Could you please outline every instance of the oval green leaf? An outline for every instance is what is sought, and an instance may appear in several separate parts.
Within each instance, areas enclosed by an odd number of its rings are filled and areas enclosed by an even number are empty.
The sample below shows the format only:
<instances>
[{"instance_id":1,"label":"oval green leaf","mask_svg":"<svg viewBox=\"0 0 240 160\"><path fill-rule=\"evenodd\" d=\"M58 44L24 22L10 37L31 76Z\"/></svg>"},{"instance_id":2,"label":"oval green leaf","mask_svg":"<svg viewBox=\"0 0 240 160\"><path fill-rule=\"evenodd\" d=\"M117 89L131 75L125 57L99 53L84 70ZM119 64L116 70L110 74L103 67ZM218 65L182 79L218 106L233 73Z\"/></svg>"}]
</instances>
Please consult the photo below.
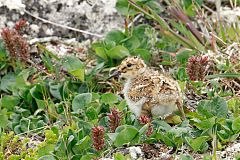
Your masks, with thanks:
<instances>
[{"instance_id":1,"label":"oval green leaf","mask_svg":"<svg viewBox=\"0 0 240 160\"><path fill-rule=\"evenodd\" d=\"M107 52L108 57L112 58L113 59L123 59L125 57L130 55L130 54L127 48L126 48L123 46L119 45L111 49Z\"/></svg>"},{"instance_id":2,"label":"oval green leaf","mask_svg":"<svg viewBox=\"0 0 240 160\"><path fill-rule=\"evenodd\" d=\"M124 144L129 143L135 138L138 133L138 131L135 127L126 125L125 127L124 125L124 129L121 130L119 134L118 134L114 143L115 146L119 147L123 145Z\"/></svg>"}]
</instances>

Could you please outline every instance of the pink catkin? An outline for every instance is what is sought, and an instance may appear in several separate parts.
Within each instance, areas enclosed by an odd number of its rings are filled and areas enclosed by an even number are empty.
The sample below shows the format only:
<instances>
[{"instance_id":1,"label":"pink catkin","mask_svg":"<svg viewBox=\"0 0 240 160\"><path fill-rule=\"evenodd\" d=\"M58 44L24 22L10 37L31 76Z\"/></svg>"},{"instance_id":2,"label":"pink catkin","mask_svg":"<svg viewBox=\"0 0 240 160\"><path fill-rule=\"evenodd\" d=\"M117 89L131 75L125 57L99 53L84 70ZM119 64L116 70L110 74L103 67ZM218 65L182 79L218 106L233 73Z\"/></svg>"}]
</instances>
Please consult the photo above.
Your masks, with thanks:
<instances>
[{"instance_id":1,"label":"pink catkin","mask_svg":"<svg viewBox=\"0 0 240 160\"><path fill-rule=\"evenodd\" d=\"M15 28L14 29L4 28L1 33L2 38L4 42L5 47L9 53L11 59L15 60L16 59L24 61L27 61L30 55L29 52L29 46L27 42L19 32L20 29L25 26L26 22L27 21L21 20L15 24Z\"/></svg>"},{"instance_id":2,"label":"pink catkin","mask_svg":"<svg viewBox=\"0 0 240 160\"><path fill-rule=\"evenodd\" d=\"M149 137L153 132L153 125L151 123L151 118L149 118L149 117L145 115L141 115L139 118L140 125L141 123L143 125L148 124L148 129L146 133L147 136Z\"/></svg>"},{"instance_id":3,"label":"pink catkin","mask_svg":"<svg viewBox=\"0 0 240 160\"><path fill-rule=\"evenodd\" d=\"M109 119L108 123L109 121L109 127L111 132L114 133L116 129L120 124L122 119L122 112L118 111L116 108L112 108L111 111L110 115L109 113L108 115Z\"/></svg>"},{"instance_id":4,"label":"pink catkin","mask_svg":"<svg viewBox=\"0 0 240 160\"><path fill-rule=\"evenodd\" d=\"M19 32L21 29L27 25L27 21L23 19L20 19L19 21L15 23L14 29Z\"/></svg>"},{"instance_id":5,"label":"pink catkin","mask_svg":"<svg viewBox=\"0 0 240 160\"><path fill-rule=\"evenodd\" d=\"M92 128L92 139L94 148L98 151L103 149L105 145L104 136L105 131L104 127L100 126L96 126Z\"/></svg>"},{"instance_id":6,"label":"pink catkin","mask_svg":"<svg viewBox=\"0 0 240 160\"><path fill-rule=\"evenodd\" d=\"M189 58L188 61L186 69L186 71L190 79L190 80L195 81L200 80L204 80L206 72L206 67L208 63L208 57L206 56L193 56Z\"/></svg>"}]
</instances>

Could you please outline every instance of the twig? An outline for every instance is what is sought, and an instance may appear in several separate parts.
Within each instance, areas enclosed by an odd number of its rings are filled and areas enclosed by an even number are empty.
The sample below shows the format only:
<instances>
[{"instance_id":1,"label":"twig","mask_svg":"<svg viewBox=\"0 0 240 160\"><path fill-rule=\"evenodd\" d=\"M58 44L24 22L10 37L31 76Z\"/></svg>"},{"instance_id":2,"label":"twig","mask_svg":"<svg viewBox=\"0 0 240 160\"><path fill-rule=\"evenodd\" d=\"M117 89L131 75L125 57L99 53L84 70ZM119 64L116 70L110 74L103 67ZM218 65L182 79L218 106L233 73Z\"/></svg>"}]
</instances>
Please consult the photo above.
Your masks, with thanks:
<instances>
[{"instance_id":1,"label":"twig","mask_svg":"<svg viewBox=\"0 0 240 160\"><path fill-rule=\"evenodd\" d=\"M134 23L135 22L142 16L144 15L141 13L142 14L138 14L128 26L129 29Z\"/></svg>"},{"instance_id":2,"label":"twig","mask_svg":"<svg viewBox=\"0 0 240 160\"><path fill-rule=\"evenodd\" d=\"M168 54L174 57L176 56L176 53L171 52L162 50L158 50L158 52Z\"/></svg>"},{"instance_id":3,"label":"twig","mask_svg":"<svg viewBox=\"0 0 240 160\"><path fill-rule=\"evenodd\" d=\"M210 33L211 35L224 45L226 46L228 44L226 43L220 38L216 35L212 33ZM200 33L207 38L209 38L209 36L203 33Z\"/></svg>"},{"instance_id":4,"label":"twig","mask_svg":"<svg viewBox=\"0 0 240 160\"><path fill-rule=\"evenodd\" d=\"M15 135L19 136L24 134L28 134L28 133L36 131L42 129L50 127L48 126L42 126L44 127L40 127L32 130L28 130L28 131L17 134Z\"/></svg>"},{"instance_id":5,"label":"twig","mask_svg":"<svg viewBox=\"0 0 240 160\"><path fill-rule=\"evenodd\" d=\"M60 37L52 36L53 37L48 37L38 38L34 38L30 40L29 41L30 46L31 45L37 43L44 43L52 41L55 41L61 39Z\"/></svg>"},{"instance_id":6,"label":"twig","mask_svg":"<svg viewBox=\"0 0 240 160\"><path fill-rule=\"evenodd\" d=\"M202 3L203 8L204 8L211 12L211 13L216 15L217 13L213 10L207 6L203 4Z\"/></svg>"},{"instance_id":7,"label":"twig","mask_svg":"<svg viewBox=\"0 0 240 160\"><path fill-rule=\"evenodd\" d=\"M28 11L26 10L24 10L25 13L39 20L44 22L45 23L46 23L57 26L63 28L71 30L78 32L79 32L90 35L95 36L101 38L104 36L102 35L97 34L82 30L71 27L64 25L53 22L40 17L34 15Z\"/></svg>"}]
</instances>

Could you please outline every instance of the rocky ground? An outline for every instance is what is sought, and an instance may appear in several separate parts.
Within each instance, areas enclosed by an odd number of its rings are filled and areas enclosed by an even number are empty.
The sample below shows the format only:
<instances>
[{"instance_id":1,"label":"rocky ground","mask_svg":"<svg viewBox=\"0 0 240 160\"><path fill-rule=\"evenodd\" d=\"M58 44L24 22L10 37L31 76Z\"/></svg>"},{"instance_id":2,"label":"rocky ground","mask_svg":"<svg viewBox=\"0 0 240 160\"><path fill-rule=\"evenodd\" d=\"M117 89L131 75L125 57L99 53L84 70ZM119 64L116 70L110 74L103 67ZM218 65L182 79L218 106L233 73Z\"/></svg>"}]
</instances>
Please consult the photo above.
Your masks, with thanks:
<instances>
[{"instance_id":1,"label":"rocky ground","mask_svg":"<svg viewBox=\"0 0 240 160\"><path fill-rule=\"evenodd\" d=\"M196 153L193 152L188 150L187 146L182 146L181 148L177 149L172 148L165 145L161 143L157 143L155 144L145 144L137 146L128 147L116 149L117 150L112 150L107 156L107 158L103 158L100 160L114 160L113 155L117 153L121 153L125 155L129 155L129 158L133 160L140 160L144 159L157 160L177 160L190 159L190 156L195 159L198 160L203 159L207 156L213 154L210 152L208 152L204 154ZM217 157L218 159L229 160L233 160L237 158L235 157L239 157L240 151L240 144L238 139L236 142L232 143L222 151L217 151Z\"/></svg>"},{"instance_id":2,"label":"rocky ground","mask_svg":"<svg viewBox=\"0 0 240 160\"><path fill-rule=\"evenodd\" d=\"M114 8L116 0L63 0L59 1L55 0L38 0L40 1L32 0L0 0L0 29L6 27L12 27L16 21L22 18L27 20L29 23L29 29L26 33L32 38L40 38L44 37L55 36L63 38L76 38L77 41L80 41L88 39L94 39L102 37L105 33L114 28L120 28L124 23L123 17L117 14L116 9ZM84 34L80 32L71 30L66 28L66 26L81 30L95 34L95 35ZM64 25L65 27L60 27L52 24L51 23L56 23L60 25ZM47 20L51 22L43 21Z\"/></svg>"},{"instance_id":3,"label":"rocky ground","mask_svg":"<svg viewBox=\"0 0 240 160\"><path fill-rule=\"evenodd\" d=\"M86 53L92 41L103 38L106 33L113 29L118 29L123 27L124 22L124 18L118 14L114 6L115 6L116 0L63 0L59 1L55 0L5 0L0 0L0 30L6 27L12 28L19 19L24 19L28 22L28 26L24 31L25 36L31 45L31 54L35 56L37 51L35 43L39 42L44 43L47 49L58 55L60 57L67 54L75 52L81 60L86 61Z\"/></svg>"}]
</instances>

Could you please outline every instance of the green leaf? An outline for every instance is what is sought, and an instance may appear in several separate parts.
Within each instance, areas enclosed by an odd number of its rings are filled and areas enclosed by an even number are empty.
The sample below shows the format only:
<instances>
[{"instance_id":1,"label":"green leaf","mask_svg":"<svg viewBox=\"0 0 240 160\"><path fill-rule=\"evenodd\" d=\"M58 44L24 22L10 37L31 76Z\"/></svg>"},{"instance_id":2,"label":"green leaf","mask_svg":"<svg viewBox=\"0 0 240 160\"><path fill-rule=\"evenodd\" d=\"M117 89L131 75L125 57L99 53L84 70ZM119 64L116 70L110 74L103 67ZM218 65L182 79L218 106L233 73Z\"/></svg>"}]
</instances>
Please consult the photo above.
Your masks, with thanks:
<instances>
[{"instance_id":1,"label":"green leaf","mask_svg":"<svg viewBox=\"0 0 240 160\"><path fill-rule=\"evenodd\" d=\"M136 49L133 54L135 55L139 55L142 59L148 62L150 61L152 56L150 51L146 49Z\"/></svg>"},{"instance_id":2,"label":"green leaf","mask_svg":"<svg viewBox=\"0 0 240 160\"><path fill-rule=\"evenodd\" d=\"M30 89L30 93L32 97L36 99L43 100L43 95L45 91L45 90L44 86L40 85L41 84L37 84L32 88Z\"/></svg>"},{"instance_id":3,"label":"green leaf","mask_svg":"<svg viewBox=\"0 0 240 160\"><path fill-rule=\"evenodd\" d=\"M35 100L37 104L38 108L43 109L47 108L46 107L46 104L44 100L44 96L43 96L45 93L46 89L44 88L45 87L39 84L38 84L36 85L32 88L30 89L30 93Z\"/></svg>"},{"instance_id":4,"label":"green leaf","mask_svg":"<svg viewBox=\"0 0 240 160\"><path fill-rule=\"evenodd\" d=\"M168 136L165 135L161 133L157 133L156 135L156 139L163 141L166 145L171 146L176 146L173 139L168 137Z\"/></svg>"},{"instance_id":5,"label":"green leaf","mask_svg":"<svg viewBox=\"0 0 240 160\"><path fill-rule=\"evenodd\" d=\"M98 56L105 60L107 60L107 56L106 51L104 47L98 47L94 49L96 50L95 51Z\"/></svg>"},{"instance_id":6,"label":"green leaf","mask_svg":"<svg viewBox=\"0 0 240 160\"><path fill-rule=\"evenodd\" d=\"M50 155L46 155L41 157L37 160L57 160L53 157L55 156Z\"/></svg>"},{"instance_id":7,"label":"green leaf","mask_svg":"<svg viewBox=\"0 0 240 160\"><path fill-rule=\"evenodd\" d=\"M201 6L203 2L203 0L196 0L196 3Z\"/></svg>"},{"instance_id":8,"label":"green leaf","mask_svg":"<svg viewBox=\"0 0 240 160\"><path fill-rule=\"evenodd\" d=\"M154 124L159 128L165 131L168 131L172 129L172 128L168 123L164 121L160 121L154 120L152 123Z\"/></svg>"},{"instance_id":9,"label":"green leaf","mask_svg":"<svg viewBox=\"0 0 240 160\"><path fill-rule=\"evenodd\" d=\"M207 136L201 136L199 137L195 138L197 139L192 139L188 137L186 137L186 139L188 143L193 149L195 152L202 151L204 151L205 150L204 145L206 145L207 142L206 141L210 138Z\"/></svg>"},{"instance_id":10,"label":"green leaf","mask_svg":"<svg viewBox=\"0 0 240 160\"><path fill-rule=\"evenodd\" d=\"M112 58L113 59L123 59L125 57L130 55L130 54L127 48L126 48L123 46L119 45L111 49L107 52L108 57Z\"/></svg>"},{"instance_id":11,"label":"green leaf","mask_svg":"<svg viewBox=\"0 0 240 160\"><path fill-rule=\"evenodd\" d=\"M211 129L216 122L216 117L212 117L210 118L209 118L205 120L201 121L197 123L195 123L195 125L198 129L202 130L206 130Z\"/></svg>"},{"instance_id":12,"label":"green leaf","mask_svg":"<svg viewBox=\"0 0 240 160\"><path fill-rule=\"evenodd\" d=\"M185 64L188 60L189 57L193 55L195 55L196 52L193 50L187 49L183 49L179 51L178 52L176 55L176 57L177 61L181 63L181 64Z\"/></svg>"},{"instance_id":13,"label":"green leaf","mask_svg":"<svg viewBox=\"0 0 240 160\"><path fill-rule=\"evenodd\" d=\"M236 132L240 131L240 117L236 117L238 118L235 118L232 124L232 129Z\"/></svg>"},{"instance_id":14,"label":"green leaf","mask_svg":"<svg viewBox=\"0 0 240 160\"><path fill-rule=\"evenodd\" d=\"M132 7L131 8L128 2L128 0L117 0L116 4L116 8L118 12L119 13L125 16L130 15L128 16L132 16L137 13L136 12Z\"/></svg>"},{"instance_id":15,"label":"green leaf","mask_svg":"<svg viewBox=\"0 0 240 160\"><path fill-rule=\"evenodd\" d=\"M194 160L194 159L191 155L187 155L181 154L179 158L181 160Z\"/></svg>"},{"instance_id":16,"label":"green leaf","mask_svg":"<svg viewBox=\"0 0 240 160\"><path fill-rule=\"evenodd\" d=\"M12 91L15 85L16 81L16 76L15 74L10 72L11 73L6 74L3 78L2 76L1 82L0 89L3 90L3 91L9 93L7 92Z\"/></svg>"},{"instance_id":17,"label":"green leaf","mask_svg":"<svg viewBox=\"0 0 240 160\"><path fill-rule=\"evenodd\" d=\"M124 46L131 52L132 52L140 46L140 42L138 38L137 37L133 35L134 36L132 36L128 38L123 41Z\"/></svg>"},{"instance_id":18,"label":"green leaf","mask_svg":"<svg viewBox=\"0 0 240 160\"><path fill-rule=\"evenodd\" d=\"M119 133L107 133L108 138L113 142L116 140L117 136Z\"/></svg>"},{"instance_id":19,"label":"green leaf","mask_svg":"<svg viewBox=\"0 0 240 160\"><path fill-rule=\"evenodd\" d=\"M90 107L88 108L87 108L86 112L86 116L90 119L88 120L93 120L98 118L98 114L95 108L94 107Z\"/></svg>"},{"instance_id":20,"label":"green leaf","mask_svg":"<svg viewBox=\"0 0 240 160\"><path fill-rule=\"evenodd\" d=\"M73 150L76 154L78 150L82 151L85 150L86 150L91 147L90 146L89 144L91 139L89 136L86 136L80 140L77 144L73 146Z\"/></svg>"},{"instance_id":21,"label":"green leaf","mask_svg":"<svg viewBox=\"0 0 240 160\"><path fill-rule=\"evenodd\" d=\"M226 71L231 68L225 64L217 64L216 67L218 70L222 71Z\"/></svg>"},{"instance_id":22,"label":"green leaf","mask_svg":"<svg viewBox=\"0 0 240 160\"><path fill-rule=\"evenodd\" d=\"M234 115L234 117L238 117L239 115L240 109L239 111L240 102L240 98L234 97L230 99L227 101L228 108L230 112L231 111Z\"/></svg>"},{"instance_id":23,"label":"green leaf","mask_svg":"<svg viewBox=\"0 0 240 160\"><path fill-rule=\"evenodd\" d=\"M140 44L139 48L144 49L148 49L148 39L149 39L146 35L145 33L146 29L150 27L150 26L145 24L141 24L137 26L136 26L133 31L133 35L137 37L140 42Z\"/></svg>"},{"instance_id":24,"label":"green leaf","mask_svg":"<svg viewBox=\"0 0 240 160\"><path fill-rule=\"evenodd\" d=\"M59 83L57 83L53 81L49 83L49 90L52 96L56 98L61 100L62 98L61 93L62 85Z\"/></svg>"},{"instance_id":25,"label":"green leaf","mask_svg":"<svg viewBox=\"0 0 240 160\"><path fill-rule=\"evenodd\" d=\"M46 54L55 59L58 61L61 59L59 58L55 55L55 54L51 52L44 46L39 43L37 43L37 45L44 53L45 54Z\"/></svg>"},{"instance_id":26,"label":"green leaf","mask_svg":"<svg viewBox=\"0 0 240 160\"><path fill-rule=\"evenodd\" d=\"M81 130L82 128L84 133L83 136L85 136L89 135L93 126L93 124L89 122L86 122L82 120L79 120L78 125L78 126Z\"/></svg>"},{"instance_id":27,"label":"green leaf","mask_svg":"<svg viewBox=\"0 0 240 160\"><path fill-rule=\"evenodd\" d=\"M174 135L174 137L183 137L183 135L186 135L189 131L189 127L183 126L185 127L175 127L171 129L167 132L167 135L170 137Z\"/></svg>"},{"instance_id":28,"label":"green leaf","mask_svg":"<svg viewBox=\"0 0 240 160\"><path fill-rule=\"evenodd\" d=\"M192 3L192 0L183 0L183 4L185 8L187 8L192 5L193 1Z\"/></svg>"},{"instance_id":29,"label":"green leaf","mask_svg":"<svg viewBox=\"0 0 240 160\"><path fill-rule=\"evenodd\" d=\"M121 153L118 153L118 152L114 154L114 160L126 160L125 156Z\"/></svg>"},{"instance_id":30,"label":"green leaf","mask_svg":"<svg viewBox=\"0 0 240 160\"><path fill-rule=\"evenodd\" d=\"M165 10L161 5L159 2L151 0L146 0L148 1L147 4L148 6L159 14Z\"/></svg>"},{"instance_id":31,"label":"green leaf","mask_svg":"<svg viewBox=\"0 0 240 160\"><path fill-rule=\"evenodd\" d=\"M117 44L113 41L104 40L104 48L107 50L109 50L115 47L116 45Z\"/></svg>"},{"instance_id":32,"label":"green leaf","mask_svg":"<svg viewBox=\"0 0 240 160\"><path fill-rule=\"evenodd\" d=\"M7 127L8 123L9 123L7 113L7 109L3 109L1 110L0 111L0 128L3 128Z\"/></svg>"},{"instance_id":33,"label":"green leaf","mask_svg":"<svg viewBox=\"0 0 240 160\"><path fill-rule=\"evenodd\" d=\"M97 158L91 153L87 153L87 155L82 156L80 160L94 160L92 159Z\"/></svg>"},{"instance_id":34,"label":"green leaf","mask_svg":"<svg viewBox=\"0 0 240 160\"><path fill-rule=\"evenodd\" d=\"M29 131L30 127L31 120L27 118L22 118L20 122L20 126L22 131L24 132Z\"/></svg>"},{"instance_id":35,"label":"green leaf","mask_svg":"<svg viewBox=\"0 0 240 160\"><path fill-rule=\"evenodd\" d=\"M119 133L116 138L115 142L114 143L115 146L118 147L122 146L124 144L129 143L135 138L138 133L138 130L133 126L126 125L121 127L123 127L123 128Z\"/></svg>"},{"instance_id":36,"label":"green leaf","mask_svg":"<svg viewBox=\"0 0 240 160\"><path fill-rule=\"evenodd\" d=\"M125 100L122 100L117 106L117 108L121 111L123 111L126 107L127 109L127 104Z\"/></svg>"},{"instance_id":37,"label":"green leaf","mask_svg":"<svg viewBox=\"0 0 240 160\"><path fill-rule=\"evenodd\" d=\"M195 4L194 6L193 4L189 6L185 11L187 16L194 17L196 15Z\"/></svg>"},{"instance_id":38,"label":"green leaf","mask_svg":"<svg viewBox=\"0 0 240 160\"><path fill-rule=\"evenodd\" d=\"M141 135L145 133L147 131L149 124L145 124L139 131L139 135Z\"/></svg>"},{"instance_id":39,"label":"green leaf","mask_svg":"<svg viewBox=\"0 0 240 160\"><path fill-rule=\"evenodd\" d=\"M73 135L71 130L69 130L67 141L67 148L68 150L72 150L72 148L77 142L77 138Z\"/></svg>"},{"instance_id":40,"label":"green leaf","mask_svg":"<svg viewBox=\"0 0 240 160\"><path fill-rule=\"evenodd\" d=\"M112 93L106 93L102 95L101 98L101 102L107 104L111 104L119 102L118 101L118 96Z\"/></svg>"},{"instance_id":41,"label":"green leaf","mask_svg":"<svg viewBox=\"0 0 240 160\"><path fill-rule=\"evenodd\" d=\"M47 144L39 148L37 152L39 154L37 155L41 157L41 158L46 156L43 155L47 155L54 151L55 144ZM50 158L50 157L47 156L47 158ZM55 158L53 159L55 160ZM49 159L45 159L47 160Z\"/></svg>"},{"instance_id":42,"label":"green leaf","mask_svg":"<svg viewBox=\"0 0 240 160\"><path fill-rule=\"evenodd\" d=\"M27 81L27 80L30 75L36 72L36 69L34 68L30 68L22 70L17 76L16 79L16 87L19 89L23 89L27 86L31 84Z\"/></svg>"},{"instance_id":43,"label":"green leaf","mask_svg":"<svg viewBox=\"0 0 240 160\"><path fill-rule=\"evenodd\" d=\"M67 159L67 156L65 152L66 152L67 148L66 144L65 144L67 140L65 139L67 139L67 135L64 134L61 139L59 139L55 146L54 151L55 151L55 155L62 158L63 159Z\"/></svg>"},{"instance_id":44,"label":"green leaf","mask_svg":"<svg viewBox=\"0 0 240 160\"><path fill-rule=\"evenodd\" d=\"M20 103L20 99L18 97L14 96L7 95L3 97L2 96L1 103L2 107L7 109L9 111L13 111L14 107Z\"/></svg>"},{"instance_id":45,"label":"green leaf","mask_svg":"<svg viewBox=\"0 0 240 160\"><path fill-rule=\"evenodd\" d=\"M109 32L108 32L105 38L106 41L112 41L116 43L116 44L120 44L118 43L123 40L125 37L124 33L123 33L119 30L113 30Z\"/></svg>"},{"instance_id":46,"label":"green leaf","mask_svg":"<svg viewBox=\"0 0 240 160\"><path fill-rule=\"evenodd\" d=\"M45 55L41 55L43 56L41 57L44 64L44 65L51 74L54 70L54 66L52 62L50 56L49 58L48 54L43 54Z\"/></svg>"},{"instance_id":47,"label":"green leaf","mask_svg":"<svg viewBox=\"0 0 240 160\"><path fill-rule=\"evenodd\" d=\"M89 104L92 100L92 94L90 93L81 93L83 94L78 94L78 95L74 97L72 104L72 107L73 111L78 113L80 109L82 109L86 108L87 104Z\"/></svg>"},{"instance_id":48,"label":"green leaf","mask_svg":"<svg viewBox=\"0 0 240 160\"><path fill-rule=\"evenodd\" d=\"M20 125L16 125L14 128L14 132L17 134L22 133L21 126Z\"/></svg>"},{"instance_id":49,"label":"green leaf","mask_svg":"<svg viewBox=\"0 0 240 160\"><path fill-rule=\"evenodd\" d=\"M43 120L39 120L36 124L36 127L34 128L39 128L43 127L46 123L45 124Z\"/></svg>"},{"instance_id":50,"label":"green leaf","mask_svg":"<svg viewBox=\"0 0 240 160\"><path fill-rule=\"evenodd\" d=\"M4 46L4 43L2 39L0 39L0 62L6 60L7 56L7 52Z\"/></svg>"},{"instance_id":51,"label":"green leaf","mask_svg":"<svg viewBox=\"0 0 240 160\"><path fill-rule=\"evenodd\" d=\"M82 81L84 81L84 65L77 57L73 56L66 56L68 57L64 57L64 59L62 63L65 68L66 68L68 72Z\"/></svg>"},{"instance_id":52,"label":"green leaf","mask_svg":"<svg viewBox=\"0 0 240 160\"><path fill-rule=\"evenodd\" d=\"M187 79L187 75L185 67L179 67L178 70L177 75L177 79L181 81L185 81Z\"/></svg>"},{"instance_id":53,"label":"green leaf","mask_svg":"<svg viewBox=\"0 0 240 160\"><path fill-rule=\"evenodd\" d=\"M228 112L227 105L226 101L223 98L219 97L215 97L211 100L206 100L200 101L197 108L197 112L198 112L202 115L207 117L208 118L215 116L217 116L219 118L226 118Z\"/></svg>"},{"instance_id":54,"label":"green leaf","mask_svg":"<svg viewBox=\"0 0 240 160\"><path fill-rule=\"evenodd\" d=\"M79 160L83 157L82 154L76 154L70 158L72 159L70 160Z\"/></svg>"}]
</instances>

